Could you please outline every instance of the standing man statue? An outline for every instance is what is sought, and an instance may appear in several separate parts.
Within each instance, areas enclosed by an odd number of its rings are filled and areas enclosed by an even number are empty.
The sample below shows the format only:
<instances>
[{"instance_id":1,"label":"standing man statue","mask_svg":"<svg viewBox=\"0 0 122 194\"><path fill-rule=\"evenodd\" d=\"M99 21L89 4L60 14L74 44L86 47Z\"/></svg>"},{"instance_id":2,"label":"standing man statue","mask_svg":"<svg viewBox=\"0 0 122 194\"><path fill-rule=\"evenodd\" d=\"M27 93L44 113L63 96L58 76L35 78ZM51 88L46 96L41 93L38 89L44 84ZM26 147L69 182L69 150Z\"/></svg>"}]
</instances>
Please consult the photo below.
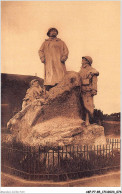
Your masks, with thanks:
<instances>
[{"instance_id":1,"label":"standing man statue","mask_svg":"<svg viewBox=\"0 0 122 194\"><path fill-rule=\"evenodd\" d=\"M89 116L93 117L94 108L93 97L93 96L97 94L97 77L99 74L99 72L95 69L91 67L92 62L93 62L91 57L87 56L83 56L85 57L82 57L82 64L81 69L79 73L81 78L81 95L83 102L85 110L86 115L86 119L85 123L87 127L90 123L89 122Z\"/></svg>"},{"instance_id":2,"label":"standing man statue","mask_svg":"<svg viewBox=\"0 0 122 194\"><path fill-rule=\"evenodd\" d=\"M67 60L69 51L66 45L61 39L57 38L58 32L59 31L55 28L50 28L47 33L48 39L46 39L42 45L39 50L39 55L42 63L44 63L44 82L45 88L48 92L50 88L58 84L63 78L66 72L65 61Z\"/></svg>"}]
</instances>

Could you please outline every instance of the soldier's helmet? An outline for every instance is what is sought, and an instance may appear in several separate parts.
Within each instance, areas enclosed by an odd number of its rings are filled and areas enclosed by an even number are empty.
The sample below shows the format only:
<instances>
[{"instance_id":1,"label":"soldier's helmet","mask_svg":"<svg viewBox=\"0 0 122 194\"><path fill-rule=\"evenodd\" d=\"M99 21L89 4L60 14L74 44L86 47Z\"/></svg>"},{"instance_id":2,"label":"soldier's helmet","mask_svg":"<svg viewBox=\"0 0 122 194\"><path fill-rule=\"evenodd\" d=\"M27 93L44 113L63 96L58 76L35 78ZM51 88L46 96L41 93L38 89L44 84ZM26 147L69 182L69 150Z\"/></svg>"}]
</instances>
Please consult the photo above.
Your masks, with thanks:
<instances>
[{"instance_id":1,"label":"soldier's helmet","mask_svg":"<svg viewBox=\"0 0 122 194\"><path fill-rule=\"evenodd\" d=\"M58 35L58 30L56 28L52 27L48 29L47 36L49 36L51 30L56 30L56 31Z\"/></svg>"},{"instance_id":2,"label":"soldier's helmet","mask_svg":"<svg viewBox=\"0 0 122 194\"><path fill-rule=\"evenodd\" d=\"M84 58L85 59L89 62L90 66L93 62L93 61L91 57L89 56L83 56L82 59Z\"/></svg>"}]
</instances>

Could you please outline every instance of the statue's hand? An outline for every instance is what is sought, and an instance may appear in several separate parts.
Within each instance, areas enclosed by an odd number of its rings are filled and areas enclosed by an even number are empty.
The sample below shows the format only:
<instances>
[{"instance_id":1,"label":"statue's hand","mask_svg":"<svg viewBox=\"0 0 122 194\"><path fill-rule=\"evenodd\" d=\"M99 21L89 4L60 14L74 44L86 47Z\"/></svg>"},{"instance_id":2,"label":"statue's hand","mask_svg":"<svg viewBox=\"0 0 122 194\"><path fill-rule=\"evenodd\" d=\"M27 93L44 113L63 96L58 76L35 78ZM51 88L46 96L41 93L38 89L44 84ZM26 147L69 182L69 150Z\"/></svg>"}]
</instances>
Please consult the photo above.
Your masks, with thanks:
<instances>
[{"instance_id":1,"label":"statue's hand","mask_svg":"<svg viewBox=\"0 0 122 194\"><path fill-rule=\"evenodd\" d=\"M42 63L45 63L45 57L42 57L41 60Z\"/></svg>"},{"instance_id":2,"label":"statue's hand","mask_svg":"<svg viewBox=\"0 0 122 194\"><path fill-rule=\"evenodd\" d=\"M88 76L88 77L90 80L93 76L92 72L90 72Z\"/></svg>"},{"instance_id":3,"label":"statue's hand","mask_svg":"<svg viewBox=\"0 0 122 194\"><path fill-rule=\"evenodd\" d=\"M66 56L62 56L61 58L61 62L64 63L66 61L67 57Z\"/></svg>"},{"instance_id":4,"label":"statue's hand","mask_svg":"<svg viewBox=\"0 0 122 194\"><path fill-rule=\"evenodd\" d=\"M92 94L92 96L97 95L97 91L96 90L92 90L91 94L92 92L91 96Z\"/></svg>"}]
</instances>

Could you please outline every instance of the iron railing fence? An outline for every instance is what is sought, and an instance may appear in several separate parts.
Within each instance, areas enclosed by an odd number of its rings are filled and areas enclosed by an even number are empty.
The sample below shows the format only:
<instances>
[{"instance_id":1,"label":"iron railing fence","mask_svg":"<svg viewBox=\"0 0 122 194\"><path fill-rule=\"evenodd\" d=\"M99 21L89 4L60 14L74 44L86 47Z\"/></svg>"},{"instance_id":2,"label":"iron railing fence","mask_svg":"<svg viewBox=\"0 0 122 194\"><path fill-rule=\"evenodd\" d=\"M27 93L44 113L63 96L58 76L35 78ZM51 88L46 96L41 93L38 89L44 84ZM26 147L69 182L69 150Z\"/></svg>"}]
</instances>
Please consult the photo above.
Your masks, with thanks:
<instances>
[{"instance_id":1,"label":"iron railing fence","mask_svg":"<svg viewBox=\"0 0 122 194\"><path fill-rule=\"evenodd\" d=\"M13 175L20 176L26 179L34 180L47 179L52 179L56 181L61 180L65 180L71 178L78 178L91 175L95 173L99 174L110 169L119 168L120 166L120 139L107 139L105 145L83 146L74 145L70 145L62 147L49 148L49 147L42 148L41 146L35 147L24 146L21 144L14 143L10 145L2 144L1 148L1 153L2 171Z\"/></svg>"}]
</instances>

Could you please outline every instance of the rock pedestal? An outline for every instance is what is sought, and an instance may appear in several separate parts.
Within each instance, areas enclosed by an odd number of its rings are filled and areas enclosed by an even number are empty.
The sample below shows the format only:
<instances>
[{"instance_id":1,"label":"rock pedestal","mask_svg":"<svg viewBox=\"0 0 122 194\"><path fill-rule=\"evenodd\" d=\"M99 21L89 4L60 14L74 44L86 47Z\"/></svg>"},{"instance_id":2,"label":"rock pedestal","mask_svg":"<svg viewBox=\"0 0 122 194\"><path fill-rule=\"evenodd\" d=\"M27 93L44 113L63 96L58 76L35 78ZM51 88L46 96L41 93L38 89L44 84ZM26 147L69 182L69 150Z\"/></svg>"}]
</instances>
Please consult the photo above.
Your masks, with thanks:
<instances>
[{"instance_id":1,"label":"rock pedestal","mask_svg":"<svg viewBox=\"0 0 122 194\"><path fill-rule=\"evenodd\" d=\"M11 142L13 141L20 142L25 145L34 146L48 147L54 150L57 146L74 145L87 145L100 144L105 143L104 132L104 127L94 124L86 127L84 121L82 120L83 116L84 109L82 103L80 95L80 81L79 74L75 72L67 72L62 82L61 81L58 85L51 89L47 95L37 100L30 104L24 109L18 113L9 121L8 126L12 134L7 137L3 141Z\"/></svg>"}]
</instances>

